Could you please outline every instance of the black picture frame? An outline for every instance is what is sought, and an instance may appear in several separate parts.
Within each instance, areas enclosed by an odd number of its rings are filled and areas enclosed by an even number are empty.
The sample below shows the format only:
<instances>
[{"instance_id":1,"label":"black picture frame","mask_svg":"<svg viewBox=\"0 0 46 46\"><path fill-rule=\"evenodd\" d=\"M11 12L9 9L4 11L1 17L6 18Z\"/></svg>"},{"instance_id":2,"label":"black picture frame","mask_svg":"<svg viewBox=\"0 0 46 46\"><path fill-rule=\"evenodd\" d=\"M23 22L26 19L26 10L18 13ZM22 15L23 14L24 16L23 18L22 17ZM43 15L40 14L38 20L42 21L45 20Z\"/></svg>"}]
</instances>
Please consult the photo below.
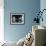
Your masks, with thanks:
<instances>
[{"instance_id":1,"label":"black picture frame","mask_svg":"<svg viewBox=\"0 0 46 46\"><path fill-rule=\"evenodd\" d=\"M10 24L15 25L21 25L25 24L25 14L23 13L10 13Z\"/></svg>"}]
</instances>

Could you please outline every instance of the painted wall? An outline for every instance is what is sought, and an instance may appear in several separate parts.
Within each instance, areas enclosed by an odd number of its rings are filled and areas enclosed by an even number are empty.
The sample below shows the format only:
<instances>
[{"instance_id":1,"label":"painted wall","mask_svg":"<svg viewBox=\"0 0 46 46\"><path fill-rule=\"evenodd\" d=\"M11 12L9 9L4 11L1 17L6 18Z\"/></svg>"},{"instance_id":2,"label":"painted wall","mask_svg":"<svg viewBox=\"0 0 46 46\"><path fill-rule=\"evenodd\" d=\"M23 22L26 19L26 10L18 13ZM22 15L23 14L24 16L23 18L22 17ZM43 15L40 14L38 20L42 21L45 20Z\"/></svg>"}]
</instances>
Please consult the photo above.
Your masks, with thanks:
<instances>
[{"instance_id":1,"label":"painted wall","mask_svg":"<svg viewBox=\"0 0 46 46\"><path fill-rule=\"evenodd\" d=\"M44 9L46 9L46 4L46 0L41 0L40 3L40 7L41 11ZM46 17L46 10L43 12L43 16L42 14L44 21L42 22L41 20L40 25L46 26L46 19L45 21Z\"/></svg>"},{"instance_id":2,"label":"painted wall","mask_svg":"<svg viewBox=\"0 0 46 46\"><path fill-rule=\"evenodd\" d=\"M33 22L34 17L38 16L36 14L36 12L38 12L40 8L40 0L4 0L4 30L5 40L10 41L17 41L21 38L25 36L30 30L31 32L32 26L32 24L36 24ZM18 13L25 13L25 24L23 25L11 25L10 22L10 14L11 12Z\"/></svg>"}]
</instances>

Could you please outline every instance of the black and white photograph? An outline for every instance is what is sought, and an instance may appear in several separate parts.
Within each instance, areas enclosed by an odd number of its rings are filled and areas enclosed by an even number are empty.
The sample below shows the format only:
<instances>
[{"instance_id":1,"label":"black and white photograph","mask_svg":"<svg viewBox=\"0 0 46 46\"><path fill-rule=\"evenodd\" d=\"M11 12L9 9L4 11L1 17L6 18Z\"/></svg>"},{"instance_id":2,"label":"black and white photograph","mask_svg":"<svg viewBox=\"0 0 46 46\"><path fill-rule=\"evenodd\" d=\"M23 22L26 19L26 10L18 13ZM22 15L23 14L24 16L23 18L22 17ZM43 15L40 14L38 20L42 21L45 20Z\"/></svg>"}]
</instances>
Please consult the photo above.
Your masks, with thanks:
<instances>
[{"instance_id":1,"label":"black and white photograph","mask_svg":"<svg viewBox=\"0 0 46 46\"><path fill-rule=\"evenodd\" d=\"M11 13L10 16L10 23L13 24L24 24L24 13Z\"/></svg>"}]
</instances>

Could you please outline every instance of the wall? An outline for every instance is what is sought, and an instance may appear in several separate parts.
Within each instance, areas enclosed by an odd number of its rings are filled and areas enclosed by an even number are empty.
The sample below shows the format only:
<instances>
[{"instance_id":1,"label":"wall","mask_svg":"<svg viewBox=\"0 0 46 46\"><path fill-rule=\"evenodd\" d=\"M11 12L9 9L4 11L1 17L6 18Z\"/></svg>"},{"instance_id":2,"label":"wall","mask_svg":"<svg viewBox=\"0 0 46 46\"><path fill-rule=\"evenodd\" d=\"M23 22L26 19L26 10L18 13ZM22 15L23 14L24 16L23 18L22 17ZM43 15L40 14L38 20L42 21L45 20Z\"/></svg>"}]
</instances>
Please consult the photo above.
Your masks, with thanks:
<instances>
[{"instance_id":1,"label":"wall","mask_svg":"<svg viewBox=\"0 0 46 46\"><path fill-rule=\"evenodd\" d=\"M4 41L4 2L3 1L5 0L0 0L0 42Z\"/></svg>"},{"instance_id":2,"label":"wall","mask_svg":"<svg viewBox=\"0 0 46 46\"><path fill-rule=\"evenodd\" d=\"M46 17L46 10L43 12L42 18L43 16L43 23L41 20L40 25L41 25L46 27L46 19L45 21ZM44 9L46 9L46 4L46 0L41 0L40 3L40 7L41 11Z\"/></svg>"},{"instance_id":3,"label":"wall","mask_svg":"<svg viewBox=\"0 0 46 46\"><path fill-rule=\"evenodd\" d=\"M25 36L30 30L31 32L32 26L32 24L36 24L33 22L34 17L38 16L36 14L34 14L40 10L40 0L4 0L4 30L5 40L10 41L17 41L21 38ZM18 13L24 13L25 15L25 24L23 25L11 25L10 22L10 13L13 13L11 12Z\"/></svg>"}]
</instances>

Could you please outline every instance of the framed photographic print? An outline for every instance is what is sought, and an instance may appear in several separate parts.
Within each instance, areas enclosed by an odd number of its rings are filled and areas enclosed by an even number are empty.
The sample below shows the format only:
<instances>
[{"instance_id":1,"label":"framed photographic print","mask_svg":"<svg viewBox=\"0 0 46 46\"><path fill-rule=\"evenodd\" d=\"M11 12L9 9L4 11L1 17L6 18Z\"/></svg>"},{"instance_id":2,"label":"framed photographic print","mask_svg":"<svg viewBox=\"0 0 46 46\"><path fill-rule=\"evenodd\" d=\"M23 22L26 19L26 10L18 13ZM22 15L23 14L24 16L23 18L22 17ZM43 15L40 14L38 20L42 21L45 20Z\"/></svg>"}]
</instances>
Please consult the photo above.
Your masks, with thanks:
<instances>
[{"instance_id":1,"label":"framed photographic print","mask_svg":"<svg viewBox=\"0 0 46 46\"><path fill-rule=\"evenodd\" d=\"M13 24L24 24L25 20L24 22L25 16L24 18L24 13L11 13L10 16L10 23Z\"/></svg>"}]
</instances>

